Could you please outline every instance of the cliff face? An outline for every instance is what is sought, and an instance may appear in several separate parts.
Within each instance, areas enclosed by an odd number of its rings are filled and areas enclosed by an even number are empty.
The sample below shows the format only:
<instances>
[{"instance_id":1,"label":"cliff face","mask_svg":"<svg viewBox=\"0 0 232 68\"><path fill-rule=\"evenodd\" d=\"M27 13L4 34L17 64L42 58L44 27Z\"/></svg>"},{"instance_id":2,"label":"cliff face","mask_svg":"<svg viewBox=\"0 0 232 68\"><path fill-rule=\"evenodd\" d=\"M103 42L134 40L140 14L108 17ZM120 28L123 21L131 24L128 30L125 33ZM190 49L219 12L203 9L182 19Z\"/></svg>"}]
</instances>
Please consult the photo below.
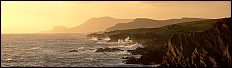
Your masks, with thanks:
<instances>
[{"instance_id":1,"label":"cliff face","mask_svg":"<svg viewBox=\"0 0 232 68\"><path fill-rule=\"evenodd\" d=\"M101 34L90 34L89 36L107 37L107 36L111 38L112 40L110 41L117 41L117 39L123 39L129 36L133 41L141 44L146 47L144 48L139 48L133 51L129 51L133 54L138 54L142 55L141 58L135 59L137 58L127 58L129 59L125 62L131 64L129 63L144 64L161 64L161 66L166 67L231 67L231 49L232 51L231 44L231 18L225 18L221 19L216 19L197 21L191 22L181 23L165 26L158 28L146 28L140 29L120 30L108 32Z\"/></svg>"},{"instance_id":2,"label":"cliff face","mask_svg":"<svg viewBox=\"0 0 232 68\"><path fill-rule=\"evenodd\" d=\"M184 34L176 34L172 35L168 41L166 54L163 57L163 66L172 67L231 67L231 54L228 54L232 52L228 50L232 50L231 47L231 34L230 30L231 26L231 19L229 18L225 19L222 19L217 21L209 30L205 30L200 32L195 32Z\"/></svg>"}]
</instances>

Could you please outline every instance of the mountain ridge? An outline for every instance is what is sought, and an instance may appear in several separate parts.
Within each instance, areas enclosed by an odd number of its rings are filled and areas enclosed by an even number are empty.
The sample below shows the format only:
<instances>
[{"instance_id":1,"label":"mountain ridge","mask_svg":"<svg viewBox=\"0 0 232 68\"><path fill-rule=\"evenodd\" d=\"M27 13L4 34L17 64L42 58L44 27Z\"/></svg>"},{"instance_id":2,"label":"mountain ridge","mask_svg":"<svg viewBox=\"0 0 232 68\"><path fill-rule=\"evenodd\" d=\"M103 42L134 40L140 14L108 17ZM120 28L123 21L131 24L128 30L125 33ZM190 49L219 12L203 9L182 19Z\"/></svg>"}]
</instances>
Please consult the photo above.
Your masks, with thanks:
<instances>
[{"instance_id":1,"label":"mountain ridge","mask_svg":"<svg viewBox=\"0 0 232 68\"><path fill-rule=\"evenodd\" d=\"M189 18L185 17L180 19L175 19L161 20L157 20L145 18L137 18L131 22L127 23L123 23L123 24L121 23L117 24L114 26L107 28L106 31L122 30L130 29L145 28L154 28L163 26L173 24L184 22L196 21L201 20L205 20L205 18Z\"/></svg>"},{"instance_id":2,"label":"mountain ridge","mask_svg":"<svg viewBox=\"0 0 232 68\"><path fill-rule=\"evenodd\" d=\"M73 27L69 28L62 26L56 26L50 31L42 31L37 33L86 33L103 32L107 31L105 32L116 30L135 29L138 28L153 28L160 27L166 25L178 23L182 22L195 21L200 20L204 20L204 18L192 18L186 17L179 19L175 19L161 20L157 20L148 18L144 18L128 19L119 19L108 16L103 16L105 17L99 17L95 18L95 17L89 19L80 25Z\"/></svg>"},{"instance_id":3,"label":"mountain ridge","mask_svg":"<svg viewBox=\"0 0 232 68\"><path fill-rule=\"evenodd\" d=\"M109 16L105 16L103 17L99 17L95 18L95 17L89 19L80 25L74 27L68 28L67 28L63 26L55 26L52 30L48 31L41 31L37 33L85 33L96 32L103 31L107 28L112 26L118 23L126 23L133 20L134 19L117 19Z\"/></svg>"}]
</instances>

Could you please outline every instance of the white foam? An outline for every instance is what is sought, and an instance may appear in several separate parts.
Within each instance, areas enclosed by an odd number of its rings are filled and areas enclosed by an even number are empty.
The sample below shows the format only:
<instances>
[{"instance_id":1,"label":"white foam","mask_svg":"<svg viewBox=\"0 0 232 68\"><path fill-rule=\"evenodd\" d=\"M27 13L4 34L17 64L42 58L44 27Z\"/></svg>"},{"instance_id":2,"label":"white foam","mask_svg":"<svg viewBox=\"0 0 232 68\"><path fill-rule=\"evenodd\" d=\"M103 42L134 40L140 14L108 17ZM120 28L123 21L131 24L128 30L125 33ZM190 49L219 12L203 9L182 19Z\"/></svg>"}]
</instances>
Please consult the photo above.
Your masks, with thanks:
<instances>
[{"instance_id":1,"label":"white foam","mask_svg":"<svg viewBox=\"0 0 232 68\"><path fill-rule=\"evenodd\" d=\"M81 48L77 48L80 49L84 49L84 47L79 47Z\"/></svg>"},{"instance_id":2,"label":"white foam","mask_svg":"<svg viewBox=\"0 0 232 68\"><path fill-rule=\"evenodd\" d=\"M12 58L8 58L6 59L7 61L14 60Z\"/></svg>"},{"instance_id":3,"label":"white foam","mask_svg":"<svg viewBox=\"0 0 232 68\"><path fill-rule=\"evenodd\" d=\"M108 44L108 41L102 40L100 40L95 43L96 44Z\"/></svg>"},{"instance_id":4,"label":"white foam","mask_svg":"<svg viewBox=\"0 0 232 68\"><path fill-rule=\"evenodd\" d=\"M125 42L130 43L132 43L132 39L131 41L129 37L127 37L126 39L125 37Z\"/></svg>"},{"instance_id":5,"label":"white foam","mask_svg":"<svg viewBox=\"0 0 232 68\"><path fill-rule=\"evenodd\" d=\"M143 55L133 55L133 57L138 58L139 58Z\"/></svg>"},{"instance_id":6,"label":"white foam","mask_svg":"<svg viewBox=\"0 0 232 68\"><path fill-rule=\"evenodd\" d=\"M122 39L118 39L118 43L132 43L132 39L131 41L129 37L125 38L124 40Z\"/></svg>"},{"instance_id":7,"label":"white foam","mask_svg":"<svg viewBox=\"0 0 232 68\"><path fill-rule=\"evenodd\" d=\"M143 48L142 44L135 43L135 44L129 46L125 46L125 50L134 50L139 47L142 48Z\"/></svg>"},{"instance_id":8,"label":"white foam","mask_svg":"<svg viewBox=\"0 0 232 68\"><path fill-rule=\"evenodd\" d=\"M107 37L105 38L103 39L107 41L111 40L109 37Z\"/></svg>"},{"instance_id":9,"label":"white foam","mask_svg":"<svg viewBox=\"0 0 232 68\"><path fill-rule=\"evenodd\" d=\"M124 40L120 39L118 39L118 43L124 43Z\"/></svg>"},{"instance_id":10,"label":"white foam","mask_svg":"<svg viewBox=\"0 0 232 68\"><path fill-rule=\"evenodd\" d=\"M117 48L123 50L136 50L134 49L141 47L139 48L143 48L142 44L141 44L136 43L131 45L127 46L129 45L124 45L112 46L109 48Z\"/></svg>"},{"instance_id":11,"label":"white foam","mask_svg":"<svg viewBox=\"0 0 232 68\"><path fill-rule=\"evenodd\" d=\"M40 50L44 48L39 47L34 47L28 50Z\"/></svg>"},{"instance_id":12,"label":"white foam","mask_svg":"<svg viewBox=\"0 0 232 68\"><path fill-rule=\"evenodd\" d=\"M116 54L131 54L129 52L125 51L120 51Z\"/></svg>"},{"instance_id":13,"label":"white foam","mask_svg":"<svg viewBox=\"0 0 232 68\"><path fill-rule=\"evenodd\" d=\"M98 38L96 37L92 37L92 39L90 40L98 41Z\"/></svg>"},{"instance_id":14,"label":"white foam","mask_svg":"<svg viewBox=\"0 0 232 68\"><path fill-rule=\"evenodd\" d=\"M84 59L92 61L94 59L92 58L84 58Z\"/></svg>"}]
</instances>

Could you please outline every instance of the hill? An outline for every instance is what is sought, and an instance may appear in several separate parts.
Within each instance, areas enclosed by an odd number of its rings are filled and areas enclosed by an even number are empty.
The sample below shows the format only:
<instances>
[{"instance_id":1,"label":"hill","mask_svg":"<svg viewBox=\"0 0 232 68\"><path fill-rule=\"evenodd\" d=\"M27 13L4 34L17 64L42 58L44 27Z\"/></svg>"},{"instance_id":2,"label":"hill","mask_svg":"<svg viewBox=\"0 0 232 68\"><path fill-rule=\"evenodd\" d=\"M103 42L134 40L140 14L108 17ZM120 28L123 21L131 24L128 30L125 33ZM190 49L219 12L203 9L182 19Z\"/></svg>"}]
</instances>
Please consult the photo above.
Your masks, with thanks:
<instances>
[{"instance_id":1,"label":"hill","mask_svg":"<svg viewBox=\"0 0 232 68\"><path fill-rule=\"evenodd\" d=\"M86 36L91 37L109 37L112 39L109 41L116 41L119 39L123 39L129 36L133 41L141 44L146 48L137 48L136 50L130 51L133 54L138 54L142 55L141 57L137 59L135 58L131 58L126 60L125 62L129 64L161 64L161 67L231 67L231 57L232 53L231 40L231 16L230 18L214 19L196 21L179 23L165 26L157 28L146 28L134 29L122 30L118 30L107 32L101 34L93 33Z\"/></svg>"},{"instance_id":2,"label":"hill","mask_svg":"<svg viewBox=\"0 0 232 68\"><path fill-rule=\"evenodd\" d=\"M204 20L206 19L200 18L186 18L176 19L162 20L156 20L144 18L138 18L133 21L128 23L121 23L117 24L114 26L107 28L106 31L122 30L132 29L145 28L155 28L167 25L179 23L186 22L195 21Z\"/></svg>"},{"instance_id":3,"label":"hill","mask_svg":"<svg viewBox=\"0 0 232 68\"><path fill-rule=\"evenodd\" d=\"M102 17L98 18L92 18L86 21L86 22L79 26L71 28L70 29L71 32L78 32L83 33L94 32L103 31L107 28L117 24L118 23L126 23L132 21L132 19L118 19L110 17Z\"/></svg>"},{"instance_id":4,"label":"hill","mask_svg":"<svg viewBox=\"0 0 232 68\"><path fill-rule=\"evenodd\" d=\"M38 33L82 33L97 32L104 31L105 29L117 24L118 23L127 23L133 20L134 19L118 19L106 16L107 17L92 18L88 19L87 21L80 25L75 27L69 28L67 28L63 26L56 26L50 31L42 31Z\"/></svg>"}]
</instances>

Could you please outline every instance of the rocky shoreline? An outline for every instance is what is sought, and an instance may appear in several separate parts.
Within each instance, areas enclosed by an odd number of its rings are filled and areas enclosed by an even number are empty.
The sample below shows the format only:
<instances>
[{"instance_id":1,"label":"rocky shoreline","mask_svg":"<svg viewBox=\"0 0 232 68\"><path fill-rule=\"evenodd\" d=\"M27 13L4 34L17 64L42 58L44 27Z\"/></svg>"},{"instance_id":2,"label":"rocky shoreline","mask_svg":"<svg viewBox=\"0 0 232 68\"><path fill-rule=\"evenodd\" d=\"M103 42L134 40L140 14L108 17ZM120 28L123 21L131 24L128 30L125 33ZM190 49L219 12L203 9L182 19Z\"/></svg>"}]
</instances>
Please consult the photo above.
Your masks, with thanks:
<instances>
[{"instance_id":1,"label":"rocky shoreline","mask_svg":"<svg viewBox=\"0 0 232 68\"><path fill-rule=\"evenodd\" d=\"M106 32L102 34L97 34L95 33L87 35L89 37L109 37L112 39L109 41L116 41L119 39L125 38L129 36L133 41L141 44L146 48L138 48L134 50L127 50L133 54L138 54L143 55L139 58L129 57L123 58L128 60L124 61L129 64L144 64L148 65L155 64L161 64L160 67L230 67L232 66L231 57L231 49L232 51L231 44L231 30L230 32L231 26L231 18L223 18L221 19L215 19L198 21L182 23L165 26L158 28L145 28L137 29L123 30L119 30L108 32Z\"/></svg>"}]
</instances>

